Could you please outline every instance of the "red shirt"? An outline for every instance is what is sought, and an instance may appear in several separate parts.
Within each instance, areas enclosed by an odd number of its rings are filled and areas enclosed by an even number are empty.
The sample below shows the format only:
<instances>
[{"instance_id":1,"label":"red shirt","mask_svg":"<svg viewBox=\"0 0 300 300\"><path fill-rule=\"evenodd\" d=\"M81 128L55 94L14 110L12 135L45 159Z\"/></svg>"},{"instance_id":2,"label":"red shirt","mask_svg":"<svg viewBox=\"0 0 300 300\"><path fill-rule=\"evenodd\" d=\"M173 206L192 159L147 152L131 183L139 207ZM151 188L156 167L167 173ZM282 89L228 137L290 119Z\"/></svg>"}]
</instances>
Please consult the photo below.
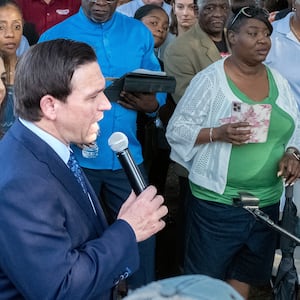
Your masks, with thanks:
<instances>
[{"instance_id":1,"label":"red shirt","mask_svg":"<svg viewBox=\"0 0 300 300\"><path fill-rule=\"evenodd\" d=\"M62 21L74 14L78 12L81 4L81 0L51 0L49 4L47 4L42 0L17 0L17 2L21 8L23 13L23 17L26 22L35 24L37 33L40 35L49 28Z\"/></svg>"}]
</instances>

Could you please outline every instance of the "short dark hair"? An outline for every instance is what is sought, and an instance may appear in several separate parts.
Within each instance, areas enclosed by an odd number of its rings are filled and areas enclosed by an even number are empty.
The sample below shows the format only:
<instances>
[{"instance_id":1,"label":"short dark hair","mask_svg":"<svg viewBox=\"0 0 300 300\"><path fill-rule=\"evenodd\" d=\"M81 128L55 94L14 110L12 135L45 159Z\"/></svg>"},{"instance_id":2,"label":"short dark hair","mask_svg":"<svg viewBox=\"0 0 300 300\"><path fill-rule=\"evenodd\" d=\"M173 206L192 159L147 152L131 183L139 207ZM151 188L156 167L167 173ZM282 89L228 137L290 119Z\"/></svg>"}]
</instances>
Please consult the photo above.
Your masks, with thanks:
<instances>
[{"instance_id":1,"label":"short dark hair","mask_svg":"<svg viewBox=\"0 0 300 300\"><path fill-rule=\"evenodd\" d=\"M148 15L149 15L150 12L154 10L160 10L164 12L167 16L169 18L168 14L165 11L162 7L154 4L147 4L142 6L137 9L134 15L134 18L140 20L144 17Z\"/></svg>"},{"instance_id":2,"label":"short dark hair","mask_svg":"<svg viewBox=\"0 0 300 300\"><path fill-rule=\"evenodd\" d=\"M12 5L16 7L19 11L21 15L23 15L22 10L18 4L15 0L0 0L0 7L4 7L8 5Z\"/></svg>"},{"instance_id":3,"label":"short dark hair","mask_svg":"<svg viewBox=\"0 0 300 300\"><path fill-rule=\"evenodd\" d=\"M87 44L64 39L57 39L50 41L44 42L33 46L23 54L17 64L15 79L15 111L16 115L26 120L33 121L39 121L42 116L40 108L40 99L47 94L53 96L65 103L67 96L71 94L72 90L71 81L75 70L82 65L96 61L98 60L93 49Z\"/></svg>"},{"instance_id":4,"label":"short dark hair","mask_svg":"<svg viewBox=\"0 0 300 300\"><path fill-rule=\"evenodd\" d=\"M261 21L266 25L270 32L271 34L273 30L273 29L272 25L269 20L269 15L268 11L262 8L255 6L244 6L246 7L241 7L233 10L233 15L229 18L227 26L227 30L238 31L245 22L245 20L250 19L248 18L256 19Z\"/></svg>"}]
</instances>

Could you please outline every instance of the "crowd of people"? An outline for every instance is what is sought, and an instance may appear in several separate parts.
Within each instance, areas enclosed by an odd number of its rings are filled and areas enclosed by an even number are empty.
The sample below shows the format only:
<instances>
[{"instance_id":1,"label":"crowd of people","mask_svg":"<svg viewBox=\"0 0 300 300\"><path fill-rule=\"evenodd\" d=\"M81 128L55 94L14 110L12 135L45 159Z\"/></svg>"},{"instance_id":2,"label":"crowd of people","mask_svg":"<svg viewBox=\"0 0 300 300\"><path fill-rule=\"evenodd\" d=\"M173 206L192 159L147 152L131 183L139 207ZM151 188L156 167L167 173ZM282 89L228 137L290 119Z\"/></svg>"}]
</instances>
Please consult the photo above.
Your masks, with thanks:
<instances>
[{"instance_id":1,"label":"crowd of people","mask_svg":"<svg viewBox=\"0 0 300 300\"><path fill-rule=\"evenodd\" d=\"M281 8L290 9L281 16L275 7L276 19L270 16L270 2L214 0L173 0L169 2L154 0L132 0L120 5L119 0L43 1L0 0L0 163L3 174L0 179L0 282L0 299L65 299L115 299L156 280L156 234L164 228L168 209L164 203L165 184L170 162L174 164L179 183L176 223L177 229L177 242L174 248L179 273L186 275L199 274L224 281L237 291L244 299L248 299L251 285L265 285L270 279L277 238L276 234L241 207L234 206L232 200L245 191L260 199L259 206L276 224L279 219L279 205L285 186L294 184L300 174L300 80L298 74L300 46L300 0L295 0ZM116 99L107 99L105 89L117 78L137 69L163 71L177 80L174 93L146 93L122 91ZM129 141L129 149L148 186L139 196L134 194L128 178L117 157L108 144L109 136L118 131L125 133ZM97 152L89 158L84 149L97 145ZM264 113L252 113L256 106Z\"/></svg>"}]
</instances>

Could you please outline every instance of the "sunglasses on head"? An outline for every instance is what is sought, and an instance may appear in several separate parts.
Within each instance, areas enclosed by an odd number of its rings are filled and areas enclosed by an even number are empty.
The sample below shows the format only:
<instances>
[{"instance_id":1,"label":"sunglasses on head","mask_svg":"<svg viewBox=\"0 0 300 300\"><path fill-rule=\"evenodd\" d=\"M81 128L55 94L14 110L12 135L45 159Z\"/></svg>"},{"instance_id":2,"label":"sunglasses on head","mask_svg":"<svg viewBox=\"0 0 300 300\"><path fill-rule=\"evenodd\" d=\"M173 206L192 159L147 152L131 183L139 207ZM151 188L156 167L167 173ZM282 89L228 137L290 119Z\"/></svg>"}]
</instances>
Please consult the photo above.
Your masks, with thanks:
<instances>
[{"instance_id":1,"label":"sunglasses on head","mask_svg":"<svg viewBox=\"0 0 300 300\"><path fill-rule=\"evenodd\" d=\"M252 18L258 15L263 15L267 20L269 17L269 13L266 9L255 7L251 7L247 6L240 9L239 11L233 19L230 24L229 28L231 28L240 16L243 15L249 18Z\"/></svg>"}]
</instances>

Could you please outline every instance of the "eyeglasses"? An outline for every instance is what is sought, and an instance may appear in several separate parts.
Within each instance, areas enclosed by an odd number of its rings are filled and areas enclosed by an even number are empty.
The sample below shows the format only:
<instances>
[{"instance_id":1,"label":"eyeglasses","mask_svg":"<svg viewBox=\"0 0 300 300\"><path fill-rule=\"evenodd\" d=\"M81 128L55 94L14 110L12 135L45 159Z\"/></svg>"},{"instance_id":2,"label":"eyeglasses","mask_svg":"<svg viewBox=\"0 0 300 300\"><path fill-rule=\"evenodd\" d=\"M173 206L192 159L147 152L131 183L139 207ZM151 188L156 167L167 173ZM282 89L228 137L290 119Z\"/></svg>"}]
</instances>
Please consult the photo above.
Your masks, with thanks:
<instances>
[{"instance_id":1,"label":"eyeglasses","mask_svg":"<svg viewBox=\"0 0 300 300\"><path fill-rule=\"evenodd\" d=\"M118 0L88 0L90 4L91 3L100 3L101 1L105 3L110 4L114 3Z\"/></svg>"},{"instance_id":2,"label":"eyeglasses","mask_svg":"<svg viewBox=\"0 0 300 300\"><path fill-rule=\"evenodd\" d=\"M227 28L231 28L237 20L242 14L247 17L250 18L252 18L258 15L263 15L267 20L269 17L269 13L266 9L255 7L251 7L247 6L240 9L240 10L236 15L231 22L230 26Z\"/></svg>"}]
</instances>

